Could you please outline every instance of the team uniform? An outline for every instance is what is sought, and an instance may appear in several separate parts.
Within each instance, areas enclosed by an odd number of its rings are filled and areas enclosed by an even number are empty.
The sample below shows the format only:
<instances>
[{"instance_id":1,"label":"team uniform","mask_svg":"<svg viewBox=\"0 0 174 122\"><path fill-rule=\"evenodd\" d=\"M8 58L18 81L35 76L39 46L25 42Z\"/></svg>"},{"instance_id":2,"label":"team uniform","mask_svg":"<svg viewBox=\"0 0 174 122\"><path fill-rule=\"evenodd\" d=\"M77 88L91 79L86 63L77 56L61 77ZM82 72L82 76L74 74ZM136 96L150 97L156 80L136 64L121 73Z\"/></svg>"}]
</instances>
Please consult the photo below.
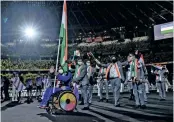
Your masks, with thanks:
<instances>
[{"instance_id":1,"label":"team uniform","mask_svg":"<svg viewBox=\"0 0 174 122\"><path fill-rule=\"evenodd\" d=\"M144 92L145 92L144 82L145 70L144 62L141 60L139 60L135 58L134 57L130 63L130 74L129 72L130 76L128 76L132 79L133 83L133 93L135 97L135 100L136 108L140 108L138 107L144 108L146 107L145 104Z\"/></svg>"},{"instance_id":2,"label":"team uniform","mask_svg":"<svg viewBox=\"0 0 174 122\"><path fill-rule=\"evenodd\" d=\"M107 103L109 98L109 93L108 82L105 77L106 73L105 75L106 71L106 68L102 67L101 67L99 71L98 78L99 76L99 86L100 90L99 88L100 94L100 98L99 103L101 101L102 103L103 99L103 86L105 86L106 100Z\"/></svg>"},{"instance_id":3,"label":"team uniform","mask_svg":"<svg viewBox=\"0 0 174 122\"><path fill-rule=\"evenodd\" d=\"M12 101L14 102L18 101L18 92L16 88L16 86L18 83L20 79L18 78L20 77L16 77L16 76L12 78L11 77L12 85Z\"/></svg>"},{"instance_id":4,"label":"team uniform","mask_svg":"<svg viewBox=\"0 0 174 122\"><path fill-rule=\"evenodd\" d=\"M77 82L78 85L79 83L81 91L83 99L84 104L84 108L82 109L87 110L89 109L89 104L88 100L89 102L88 92L89 84L89 80L87 74L87 66L86 65L82 63L78 68L77 72L76 73L78 74L74 74L77 76L73 78L73 82Z\"/></svg>"},{"instance_id":5,"label":"team uniform","mask_svg":"<svg viewBox=\"0 0 174 122\"><path fill-rule=\"evenodd\" d=\"M40 76L36 77L36 95L39 100L39 96L42 96L41 95L42 90L41 92L42 89L42 79ZM39 95L38 94L39 91Z\"/></svg>"},{"instance_id":6,"label":"team uniform","mask_svg":"<svg viewBox=\"0 0 174 122\"><path fill-rule=\"evenodd\" d=\"M87 66L87 74L89 82L88 96L88 103L91 104L92 102L93 86L94 86L94 78L95 68L94 68L91 66Z\"/></svg>"},{"instance_id":7,"label":"team uniform","mask_svg":"<svg viewBox=\"0 0 174 122\"><path fill-rule=\"evenodd\" d=\"M166 69L161 68L163 67L152 65L155 69L154 73L156 74L156 81L157 87L159 90L159 95L161 100L165 100L166 96L165 81L165 75L164 74L169 71Z\"/></svg>"},{"instance_id":8,"label":"team uniform","mask_svg":"<svg viewBox=\"0 0 174 122\"><path fill-rule=\"evenodd\" d=\"M117 107L121 106L120 105L119 101L120 95L121 80L124 81L125 79L123 73L123 68L122 70L123 65L126 65L127 63L127 61L122 63L119 61L116 62L115 60L114 63L106 64L102 64L96 59L95 61L103 67L107 68L105 78L106 76L107 82L108 80L111 84L114 97L114 101L115 101L114 105Z\"/></svg>"},{"instance_id":9,"label":"team uniform","mask_svg":"<svg viewBox=\"0 0 174 122\"><path fill-rule=\"evenodd\" d=\"M58 85L56 85L54 93L59 92L63 90L71 90L70 85L71 80L72 82L72 75L69 71L67 74L58 74L56 78L57 80L61 82L61 85L57 83L56 84ZM41 108L45 108L46 107L51 95L53 94L53 87L48 87L45 92L43 96L43 98L41 102L39 107Z\"/></svg>"},{"instance_id":10,"label":"team uniform","mask_svg":"<svg viewBox=\"0 0 174 122\"><path fill-rule=\"evenodd\" d=\"M27 94L28 98L27 99L28 102L32 102L32 93L33 85L32 78L31 80L30 78L26 80L26 84Z\"/></svg>"}]
</instances>

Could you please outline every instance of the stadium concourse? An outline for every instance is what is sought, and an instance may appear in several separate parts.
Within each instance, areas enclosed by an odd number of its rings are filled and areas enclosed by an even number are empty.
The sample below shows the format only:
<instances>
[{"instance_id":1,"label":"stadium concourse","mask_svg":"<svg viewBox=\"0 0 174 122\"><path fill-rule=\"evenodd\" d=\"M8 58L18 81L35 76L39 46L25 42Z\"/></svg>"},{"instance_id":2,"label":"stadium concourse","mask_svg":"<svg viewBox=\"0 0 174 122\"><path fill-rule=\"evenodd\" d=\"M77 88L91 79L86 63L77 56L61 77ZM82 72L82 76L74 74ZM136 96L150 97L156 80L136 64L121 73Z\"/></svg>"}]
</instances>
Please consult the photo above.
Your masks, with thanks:
<instances>
[{"instance_id":1,"label":"stadium concourse","mask_svg":"<svg viewBox=\"0 0 174 122\"><path fill-rule=\"evenodd\" d=\"M4 122L173 122L173 80L173 36L174 32L173 21L173 1L90 1L65 1L1 1L1 98L1 121ZM54 95L52 91L55 91Z\"/></svg>"}]
</instances>

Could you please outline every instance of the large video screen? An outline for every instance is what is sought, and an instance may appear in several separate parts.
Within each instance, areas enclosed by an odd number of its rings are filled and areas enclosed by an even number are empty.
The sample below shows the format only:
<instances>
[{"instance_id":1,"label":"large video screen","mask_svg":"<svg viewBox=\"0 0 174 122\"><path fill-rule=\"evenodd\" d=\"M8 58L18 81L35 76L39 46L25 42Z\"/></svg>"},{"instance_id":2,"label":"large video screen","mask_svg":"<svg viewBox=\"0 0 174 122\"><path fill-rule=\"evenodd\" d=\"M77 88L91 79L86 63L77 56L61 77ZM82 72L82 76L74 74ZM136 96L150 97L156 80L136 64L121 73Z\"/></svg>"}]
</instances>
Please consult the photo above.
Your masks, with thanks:
<instances>
[{"instance_id":1,"label":"large video screen","mask_svg":"<svg viewBox=\"0 0 174 122\"><path fill-rule=\"evenodd\" d=\"M159 40L163 39L172 38L174 33L174 29L173 22L168 22L170 23L166 23L157 25L154 26L154 38L155 40Z\"/></svg>"}]
</instances>

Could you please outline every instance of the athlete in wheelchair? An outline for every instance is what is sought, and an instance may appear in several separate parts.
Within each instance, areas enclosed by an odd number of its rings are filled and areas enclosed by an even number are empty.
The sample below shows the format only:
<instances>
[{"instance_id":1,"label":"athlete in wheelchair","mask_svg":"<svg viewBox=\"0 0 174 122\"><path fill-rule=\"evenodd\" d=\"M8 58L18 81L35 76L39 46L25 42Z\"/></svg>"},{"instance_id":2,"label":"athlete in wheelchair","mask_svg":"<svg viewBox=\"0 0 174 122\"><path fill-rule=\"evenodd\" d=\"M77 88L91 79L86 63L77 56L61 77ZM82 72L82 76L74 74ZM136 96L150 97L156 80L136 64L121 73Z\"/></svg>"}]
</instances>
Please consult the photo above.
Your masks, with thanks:
<instances>
[{"instance_id":1,"label":"athlete in wheelchair","mask_svg":"<svg viewBox=\"0 0 174 122\"><path fill-rule=\"evenodd\" d=\"M51 87L47 88L45 92L42 100L40 104L39 108L46 109L48 113L58 110L62 110L67 112L72 111L76 108L77 102L76 96L78 95L76 87L71 87L73 86L71 82L72 80L72 73L69 71L64 73L63 70L63 69L60 65L59 69L58 74L56 77L57 81L59 81L59 84L56 83L55 91L53 94L53 89L55 88Z\"/></svg>"}]
</instances>

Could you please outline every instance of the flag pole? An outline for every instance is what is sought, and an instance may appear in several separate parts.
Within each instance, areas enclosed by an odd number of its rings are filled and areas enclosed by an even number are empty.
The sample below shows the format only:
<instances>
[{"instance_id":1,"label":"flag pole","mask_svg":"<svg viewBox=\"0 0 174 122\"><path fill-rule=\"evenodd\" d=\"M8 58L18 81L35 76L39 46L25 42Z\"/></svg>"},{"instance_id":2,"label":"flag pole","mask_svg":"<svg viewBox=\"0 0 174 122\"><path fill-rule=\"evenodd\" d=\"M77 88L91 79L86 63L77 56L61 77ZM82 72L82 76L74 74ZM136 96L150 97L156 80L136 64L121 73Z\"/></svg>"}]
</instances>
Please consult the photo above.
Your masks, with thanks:
<instances>
[{"instance_id":1,"label":"flag pole","mask_svg":"<svg viewBox=\"0 0 174 122\"><path fill-rule=\"evenodd\" d=\"M57 73L59 60L57 59L59 59L59 55L60 45L61 39L59 38L58 50L56 51L58 51L57 54L56 67L55 73ZM55 89L56 81L56 74L55 77L54 82L53 93L55 93Z\"/></svg>"}]
</instances>

